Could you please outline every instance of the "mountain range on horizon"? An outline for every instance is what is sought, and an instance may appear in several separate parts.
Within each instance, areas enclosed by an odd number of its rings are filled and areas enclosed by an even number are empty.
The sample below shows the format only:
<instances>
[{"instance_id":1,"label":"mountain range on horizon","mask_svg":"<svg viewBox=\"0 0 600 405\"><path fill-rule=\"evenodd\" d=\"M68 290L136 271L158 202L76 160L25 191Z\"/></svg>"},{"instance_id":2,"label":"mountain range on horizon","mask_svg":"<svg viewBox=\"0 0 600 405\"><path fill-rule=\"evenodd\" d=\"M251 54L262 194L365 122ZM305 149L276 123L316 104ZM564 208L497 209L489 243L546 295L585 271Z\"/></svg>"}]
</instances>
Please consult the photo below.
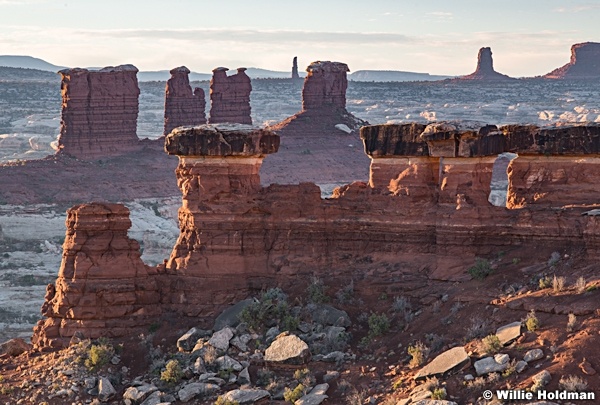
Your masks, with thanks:
<instances>
[{"instance_id":1,"label":"mountain range on horizon","mask_svg":"<svg viewBox=\"0 0 600 405\"><path fill-rule=\"evenodd\" d=\"M431 75L428 73L422 73L391 70L360 70L348 74L348 80L353 81L401 82L404 81L431 81L442 80L454 76ZM0 55L0 67L31 69L55 73L68 67L56 65L39 58L23 55ZM246 69L246 74L253 79L274 78L291 78L291 72L271 70L251 67ZM167 81L170 77L169 70L159 70L157 71L140 71L138 74L138 80L142 82L147 81ZM212 73L190 72L189 77L190 81L209 81L212 77ZM87 69L94 70L101 69L100 67L87 67ZM299 72L300 77L304 77L306 72Z\"/></svg>"}]
</instances>

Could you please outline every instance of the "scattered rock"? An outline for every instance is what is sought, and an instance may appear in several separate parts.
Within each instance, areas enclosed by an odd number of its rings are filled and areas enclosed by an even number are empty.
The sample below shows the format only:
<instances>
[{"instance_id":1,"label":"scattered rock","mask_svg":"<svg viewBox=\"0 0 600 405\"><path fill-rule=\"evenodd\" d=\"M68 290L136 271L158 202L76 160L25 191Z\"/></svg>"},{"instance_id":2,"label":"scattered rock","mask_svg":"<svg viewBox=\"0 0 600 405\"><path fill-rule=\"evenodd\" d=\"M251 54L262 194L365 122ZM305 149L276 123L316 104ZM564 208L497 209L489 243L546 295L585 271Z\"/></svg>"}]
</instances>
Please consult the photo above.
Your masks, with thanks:
<instances>
[{"instance_id":1,"label":"scattered rock","mask_svg":"<svg viewBox=\"0 0 600 405\"><path fill-rule=\"evenodd\" d=\"M158 405L164 403L163 400L162 396L160 391L156 391L152 393L139 405Z\"/></svg>"},{"instance_id":2,"label":"scattered rock","mask_svg":"<svg viewBox=\"0 0 600 405\"><path fill-rule=\"evenodd\" d=\"M532 381L536 384L544 386L548 384L551 380L551 374L546 370L544 370L537 374L532 377Z\"/></svg>"},{"instance_id":3,"label":"scattered rock","mask_svg":"<svg viewBox=\"0 0 600 405\"><path fill-rule=\"evenodd\" d=\"M239 316L244 309L254 303L255 299L251 298L244 300L240 301L224 310L215 320L213 328L215 330L220 330L226 327L230 327L235 328L240 322Z\"/></svg>"},{"instance_id":4,"label":"scattered rock","mask_svg":"<svg viewBox=\"0 0 600 405\"><path fill-rule=\"evenodd\" d=\"M226 355L216 359L215 362L219 370L228 370L241 371L243 368L241 364L238 361Z\"/></svg>"},{"instance_id":5,"label":"scattered rock","mask_svg":"<svg viewBox=\"0 0 600 405\"><path fill-rule=\"evenodd\" d=\"M230 342L230 344L238 349L242 352L245 352L249 350L248 346L247 346L250 341L252 340L252 336L249 334L244 334L240 336L235 336Z\"/></svg>"},{"instance_id":6,"label":"scattered rock","mask_svg":"<svg viewBox=\"0 0 600 405\"><path fill-rule=\"evenodd\" d=\"M517 373L521 373L522 372L527 368L528 364L526 361L520 360L522 361L517 362L515 369Z\"/></svg>"},{"instance_id":7,"label":"scattered rock","mask_svg":"<svg viewBox=\"0 0 600 405\"><path fill-rule=\"evenodd\" d=\"M321 324L325 326L336 326L347 327L351 325L351 321L348 315L345 311L338 309L330 305L324 304L319 304L316 309L312 313L312 317L314 322Z\"/></svg>"},{"instance_id":8,"label":"scattered rock","mask_svg":"<svg viewBox=\"0 0 600 405\"><path fill-rule=\"evenodd\" d=\"M501 327L497 329L496 334L502 344L506 345L510 343L516 339L521 335L521 329L522 325L520 321L517 321L510 324Z\"/></svg>"},{"instance_id":9,"label":"scattered rock","mask_svg":"<svg viewBox=\"0 0 600 405\"><path fill-rule=\"evenodd\" d=\"M310 358L310 351L308 345L295 335L281 336L277 339L266 349L264 358L266 362L289 364L306 364Z\"/></svg>"},{"instance_id":10,"label":"scattered rock","mask_svg":"<svg viewBox=\"0 0 600 405\"><path fill-rule=\"evenodd\" d=\"M219 390L219 386L215 384L207 383L190 383L185 385L178 391L178 395L179 399L183 402L187 402L195 397L199 395L208 395Z\"/></svg>"},{"instance_id":11,"label":"scattered rock","mask_svg":"<svg viewBox=\"0 0 600 405\"><path fill-rule=\"evenodd\" d=\"M127 388L123 395L123 399L129 399L135 403L139 403L143 401L152 393L158 390L158 389L155 385L145 383L139 386L134 386Z\"/></svg>"},{"instance_id":12,"label":"scattered rock","mask_svg":"<svg viewBox=\"0 0 600 405\"><path fill-rule=\"evenodd\" d=\"M100 377L98 385L98 399L103 402L107 401L116 394L116 390L111 383L108 378L104 377Z\"/></svg>"},{"instance_id":13,"label":"scattered rock","mask_svg":"<svg viewBox=\"0 0 600 405\"><path fill-rule=\"evenodd\" d=\"M264 398L270 397L269 391L258 389L236 389L226 393L222 396L225 400L234 401L238 402L241 405L252 404Z\"/></svg>"},{"instance_id":14,"label":"scattered rock","mask_svg":"<svg viewBox=\"0 0 600 405\"><path fill-rule=\"evenodd\" d=\"M470 359L463 346L459 346L446 351L437 356L435 359L421 369L415 376L415 380L421 380L433 376L442 375L452 370L460 368L470 363Z\"/></svg>"},{"instance_id":15,"label":"scattered rock","mask_svg":"<svg viewBox=\"0 0 600 405\"><path fill-rule=\"evenodd\" d=\"M31 345L27 344L23 339L19 338L14 338L16 339L11 339L1 344L0 345L0 355L5 354L9 356L17 356L31 349Z\"/></svg>"},{"instance_id":16,"label":"scattered rock","mask_svg":"<svg viewBox=\"0 0 600 405\"><path fill-rule=\"evenodd\" d=\"M498 362L495 357L487 357L482 359L475 362L474 365L476 372L478 376L484 375L495 372L501 372L505 370L508 366L508 360L503 363ZM504 356L498 359L504 362Z\"/></svg>"},{"instance_id":17,"label":"scattered rock","mask_svg":"<svg viewBox=\"0 0 600 405\"><path fill-rule=\"evenodd\" d=\"M528 363L532 361L538 360L542 358L543 358L544 355L542 350L540 349L533 349L526 352L523 358L524 361Z\"/></svg>"},{"instance_id":18,"label":"scattered rock","mask_svg":"<svg viewBox=\"0 0 600 405\"><path fill-rule=\"evenodd\" d=\"M597 373L596 371L590 363L584 358L582 362L579 364L579 368L581 369L584 374L589 375L594 375Z\"/></svg>"},{"instance_id":19,"label":"scattered rock","mask_svg":"<svg viewBox=\"0 0 600 405\"><path fill-rule=\"evenodd\" d=\"M326 372L326 373L323 377L323 381L326 383L336 380L339 378L340 374L338 371L334 371L330 370Z\"/></svg>"},{"instance_id":20,"label":"scattered rock","mask_svg":"<svg viewBox=\"0 0 600 405\"><path fill-rule=\"evenodd\" d=\"M195 362L192 369L194 373L199 375L202 374L206 373L207 370L206 369L205 364L202 358L203 357L198 357Z\"/></svg>"},{"instance_id":21,"label":"scattered rock","mask_svg":"<svg viewBox=\"0 0 600 405\"><path fill-rule=\"evenodd\" d=\"M229 343L234 335L233 331L230 327L226 327L214 333L208 342L208 344L219 350L226 351L229 347Z\"/></svg>"},{"instance_id":22,"label":"scattered rock","mask_svg":"<svg viewBox=\"0 0 600 405\"><path fill-rule=\"evenodd\" d=\"M177 346L179 350L184 351L189 351L193 348L200 336L200 331L195 326L189 330L177 340Z\"/></svg>"},{"instance_id":23,"label":"scattered rock","mask_svg":"<svg viewBox=\"0 0 600 405\"><path fill-rule=\"evenodd\" d=\"M238 383L241 385L247 384L251 384L251 380L249 372L248 367L246 367L239 373L238 378Z\"/></svg>"}]
</instances>

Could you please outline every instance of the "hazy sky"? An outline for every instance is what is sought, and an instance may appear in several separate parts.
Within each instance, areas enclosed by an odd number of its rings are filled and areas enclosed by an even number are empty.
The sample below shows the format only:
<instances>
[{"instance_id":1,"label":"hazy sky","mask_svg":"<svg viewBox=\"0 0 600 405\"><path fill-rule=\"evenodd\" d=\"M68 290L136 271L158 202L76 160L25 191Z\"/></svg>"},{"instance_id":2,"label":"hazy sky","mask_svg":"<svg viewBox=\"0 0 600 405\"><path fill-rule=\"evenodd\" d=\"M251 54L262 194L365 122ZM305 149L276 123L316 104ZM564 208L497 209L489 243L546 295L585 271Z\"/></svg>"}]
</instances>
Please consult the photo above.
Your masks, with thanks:
<instances>
[{"instance_id":1,"label":"hazy sky","mask_svg":"<svg viewBox=\"0 0 600 405\"><path fill-rule=\"evenodd\" d=\"M41 58L57 65L73 66L102 66L131 63L141 70L160 70L185 65L193 71L210 72L215 66L238 67L261 67L276 70L290 70L293 56L298 56L300 68L315 60L333 60L347 63L352 71L364 69L386 69L458 75L471 73L475 67L478 48L491 45L496 70L515 77L542 75L568 62L571 44L589 41L600 42L600 0L329 0L288 2L283 0L168 0L0 0L0 54L29 55Z\"/></svg>"}]
</instances>

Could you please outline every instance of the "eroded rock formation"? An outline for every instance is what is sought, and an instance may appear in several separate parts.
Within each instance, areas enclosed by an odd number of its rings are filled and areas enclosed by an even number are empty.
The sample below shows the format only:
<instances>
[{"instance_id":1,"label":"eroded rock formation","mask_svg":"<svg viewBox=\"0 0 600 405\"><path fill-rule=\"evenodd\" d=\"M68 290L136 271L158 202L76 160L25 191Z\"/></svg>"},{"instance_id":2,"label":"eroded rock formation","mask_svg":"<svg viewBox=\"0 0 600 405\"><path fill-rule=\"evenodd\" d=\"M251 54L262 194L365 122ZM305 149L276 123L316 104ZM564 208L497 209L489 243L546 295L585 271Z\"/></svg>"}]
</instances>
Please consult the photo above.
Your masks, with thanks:
<instances>
[{"instance_id":1,"label":"eroded rock formation","mask_svg":"<svg viewBox=\"0 0 600 405\"><path fill-rule=\"evenodd\" d=\"M63 257L56 284L48 286L42 312L47 318L35 327L32 343L38 346L60 347L68 345L70 339L77 331L89 338L121 336L137 331L142 325L146 331L147 326L161 311L159 305L160 299L156 279L152 276L157 270L145 265L141 259L140 247L137 241L128 238L127 232L131 225L128 209L121 204L93 203L76 206L68 210L66 224L67 230L63 250Z\"/></svg>"},{"instance_id":2,"label":"eroded rock formation","mask_svg":"<svg viewBox=\"0 0 600 405\"><path fill-rule=\"evenodd\" d=\"M484 47L479 50L476 70L472 74L453 79L456 80L467 80L490 81L512 80L512 78L506 75L494 71L492 53L490 47Z\"/></svg>"},{"instance_id":3,"label":"eroded rock formation","mask_svg":"<svg viewBox=\"0 0 600 405\"><path fill-rule=\"evenodd\" d=\"M543 76L544 78L553 79L596 79L600 78L600 43L593 42L577 43L571 47L571 55L570 62L563 66Z\"/></svg>"},{"instance_id":4,"label":"eroded rock formation","mask_svg":"<svg viewBox=\"0 0 600 405\"><path fill-rule=\"evenodd\" d=\"M200 88L196 88L192 91L189 81L189 75L190 71L184 66L170 70L171 77L167 82L165 93L165 118L163 135L167 135L175 128L181 126L190 126L206 124L206 119L205 110L206 106L204 90Z\"/></svg>"},{"instance_id":5,"label":"eroded rock formation","mask_svg":"<svg viewBox=\"0 0 600 405\"><path fill-rule=\"evenodd\" d=\"M509 249L554 251L566 246L584 247L591 255L600 251L600 221L594 216L582 215L600 196L597 186L600 161L600 126L590 125L541 129L533 126L498 126L447 122L428 125L413 124L368 126L360 129L366 152L371 160L369 183L356 182L337 188L331 198L322 200L319 187L312 183L260 186L259 170L266 155L277 152L280 137L272 132L241 125L205 126L175 129L165 140L165 151L180 158L176 176L184 198L179 213L180 235L168 261L154 271L140 263L137 244L126 238L127 212L121 206L97 205L76 207L70 211L63 264L55 287L49 287L44 312L49 318L37 326L33 342L40 346L59 345L79 329L85 335L124 334L123 321L135 326L149 322L147 304L164 315L194 318L194 324L254 292L276 285L289 292L303 292L312 274L325 278L335 286L352 280L358 292L368 295L383 290L394 294L404 289L426 293L430 280L463 280L469 277L465 270L478 256ZM495 207L487 202L495 157L505 151L519 154L508 166L509 195L507 207ZM584 184L583 193L576 192L576 182Z\"/></svg>"},{"instance_id":6,"label":"eroded rock formation","mask_svg":"<svg viewBox=\"0 0 600 405\"><path fill-rule=\"evenodd\" d=\"M213 77L210 83L210 95L211 105L209 122L212 124L219 123L229 123L252 124L250 101L250 94L252 90L251 79L245 72L246 68L238 68L237 73L227 77L228 68L219 67L213 70Z\"/></svg>"},{"instance_id":7,"label":"eroded rock formation","mask_svg":"<svg viewBox=\"0 0 600 405\"><path fill-rule=\"evenodd\" d=\"M58 141L59 152L83 159L95 159L129 153L140 148L136 133L137 127L139 89L136 75L138 71L133 65L123 65L115 67L107 67L95 72L78 68L59 71L62 78L61 88L62 96L61 126Z\"/></svg>"},{"instance_id":8,"label":"eroded rock formation","mask_svg":"<svg viewBox=\"0 0 600 405\"><path fill-rule=\"evenodd\" d=\"M298 71L297 57L294 57L293 59L292 74L291 78L294 80L296 80L300 79L300 77Z\"/></svg>"}]
</instances>

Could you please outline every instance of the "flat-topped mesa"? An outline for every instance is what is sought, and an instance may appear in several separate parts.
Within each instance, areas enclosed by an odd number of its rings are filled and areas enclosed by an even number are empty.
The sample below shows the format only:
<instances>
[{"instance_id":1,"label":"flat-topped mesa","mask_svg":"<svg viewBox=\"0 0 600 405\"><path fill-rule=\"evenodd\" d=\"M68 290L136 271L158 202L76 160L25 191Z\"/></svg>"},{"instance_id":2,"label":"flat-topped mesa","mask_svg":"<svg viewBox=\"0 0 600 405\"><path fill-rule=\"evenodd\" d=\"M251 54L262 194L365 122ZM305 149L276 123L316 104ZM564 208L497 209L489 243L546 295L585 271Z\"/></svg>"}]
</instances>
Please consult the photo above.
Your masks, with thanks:
<instances>
[{"instance_id":1,"label":"flat-topped mesa","mask_svg":"<svg viewBox=\"0 0 600 405\"><path fill-rule=\"evenodd\" d=\"M167 82L165 90L164 137L168 134L175 128L181 126L189 126L207 124L205 110L206 106L204 90L200 88L196 88L192 91L189 81L189 75L190 71L184 66L170 70L171 77Z\"/></svg>"},{"instance_id":2,"label":"flat-topped mesa","mask_svg":"<svg viewBox=\"0 0 600 405\"><path fill-rule=\"evenodd\" d=\"M97 71L77 68L73 69L64 69L59 72L62 78L61 88L62 98L61 126L58 141L59 153L64 153L80 159L90 160L125 154L139 149L140 147L136 133L137 126L139 90L137 78L138 69L131 65L122 65L115 67L107 67Z\"/></svg>"},{"instance_id":3,"label":"flat-topped mesa","mask_svg":"<svg viewBox=\"0 0 600 405\"><path fill-rule=\"evenodd\" d=\"M496 72L493 67L493 61L491 49L490 47L484 47L479 50L476 70L472 74L459 77L453 80L461 81L466 80L493 81L514 80L514 79L506 75Z\"/></svg>"},{"instance_id":4,"label":"flat-topped mesa","mask_svg":"<svg viewBox=\"0 0 600 405\"><path fill-rule=\"evenodd\" d=\"M210 83L210 97L211 103L210 116L208 121L210 124L223 123L227 123L252 124L250 101L250 94L252 90L251 79L245 72L246 68L238 68L237 73L230 76L225 73L230 69L223 67L218 67L213 70L213 76Z\"/></svg>"},{"instance_id":5,"label":"flat-topped mesa","mask_svg":"<svg viewBox=\"0 0 600 405\"><path fill-rule=\"evenodd\" d=\"M293 60L292 73L291 78L294 80L299 80L300 78L298 70L297 57L294 57Z\"/></svg>"},{"instance_id":6,"label":"flat-topped mesa","mask_svg":"<svg viewBox=\"0 0 600 405\"><path fill-rule=\"evenodd\" d=\"M56 284L48 286L42 312L47 318L37 323L31 343L39 347L67 347L71 337L78 331L88 338L125 336L136 331L144 331L160 313L160 297L156 281L152 276L157 271L142 263L139 243L129 238L127 232L131 225L128 208L120 204L92 203L78 205L68 210L66 222L67 231L63 247L63 257Z\"/></svg>"},{"instance_id":7,"label":"flat-topped mesa","mask_svg":"<svg viewBox=\"0 0 600 405\"><path fill-rule=\"evenodd\" d=\"M563 66L543 76L544 78L553 79L596 79L600 78L600 43L592 42L585 42L572 45L570 62Z\"/></svg>"},{"instance_id":8,"label":"flat-topped mesa","mask_svg":"<svg viewBox=\"0 0 600 405\"><path fill-rule=\"evenodd\" d=\"M340 62L320 61L310 63L306 70L308 73L304 81L304 86L302 92L302 100L303 110L315 110L331 108L336 109L345 110L346 106L346 92L348 84L347 77L349 70L348 65Z\"/></svg>"}]
</instances>

